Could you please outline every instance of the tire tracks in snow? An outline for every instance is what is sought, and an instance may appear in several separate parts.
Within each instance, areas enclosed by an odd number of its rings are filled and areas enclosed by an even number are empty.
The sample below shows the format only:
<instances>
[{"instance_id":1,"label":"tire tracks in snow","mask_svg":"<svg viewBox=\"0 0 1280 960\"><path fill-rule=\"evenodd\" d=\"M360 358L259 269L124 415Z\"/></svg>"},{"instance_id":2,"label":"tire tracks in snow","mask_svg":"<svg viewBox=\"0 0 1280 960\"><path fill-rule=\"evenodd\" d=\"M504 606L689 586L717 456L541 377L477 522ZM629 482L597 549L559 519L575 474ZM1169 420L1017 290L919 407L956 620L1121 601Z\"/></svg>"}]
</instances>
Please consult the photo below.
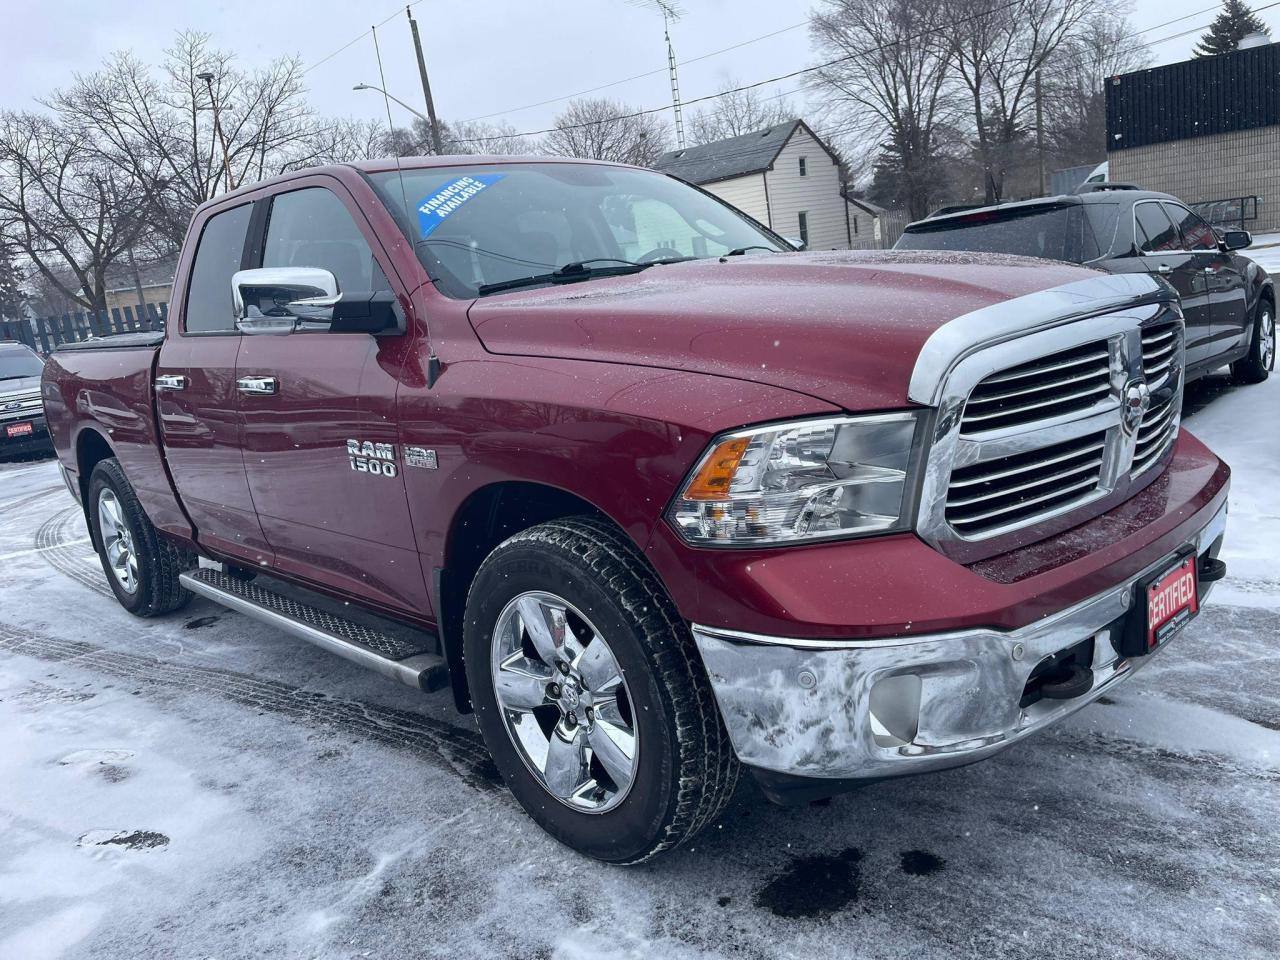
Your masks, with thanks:
<instances>
[{"instance_id":1,"label":"tire tracks in snow","mask_svg":"<svg viewBox=\"0 0 1280 960\"><path fill-rule=\"evenodd\" d=\"M83 641L52 637L0 620L0 650L53 663L63 663L98 674L140 684L144 691L149 687L206 694L242 706L273 713L314 729L346 734L422 755L460 775L469 786L482 791L493 791L502 783L479 734L414 712L351 701L297 688L274 680L259 679L220 668L180 665L165 660L100 647Z\"/></svg>"},{"instance_id":2,"label":"tire tracks in snow","mask_svg":"<svg viewBox=\"0 0 1280 960\"><path fill-rule=\"evenodd\" d=\"M69 546L69 542L78 539L69 529L82 515L80 507L74 504L55 513L43 522L35 533L34 546L44 560L60 573L101 595L114 599L114 595L105 580L105 576L98 565L88 558L97 556L91 553L86 555L77 552Z\"/></svg>"}]
</instances>

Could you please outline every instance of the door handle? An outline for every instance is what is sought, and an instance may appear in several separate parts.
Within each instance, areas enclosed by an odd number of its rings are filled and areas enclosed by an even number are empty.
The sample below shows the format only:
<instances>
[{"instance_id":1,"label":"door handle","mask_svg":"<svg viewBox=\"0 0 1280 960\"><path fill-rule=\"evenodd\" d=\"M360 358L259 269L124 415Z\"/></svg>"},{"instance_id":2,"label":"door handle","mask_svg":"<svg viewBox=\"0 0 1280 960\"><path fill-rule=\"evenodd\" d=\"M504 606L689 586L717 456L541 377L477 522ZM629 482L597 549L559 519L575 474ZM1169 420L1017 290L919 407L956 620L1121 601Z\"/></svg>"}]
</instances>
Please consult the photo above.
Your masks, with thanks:
<instances>
[{"instance_id":1,"label":"door handle","mask_svg":"<svg viewBox=\"0 0 1280 960\"><path fill-rule=\"evenodd\" d=\"M183 375L157 375L154 380L154 387L158 390L178 391L186 389L188 382L188 378Z\"/></svg>"},{"instance_id":2,"label":"door handle","mask_svg":"<svg viewBox=\"0 0 1280 960\"><path fill-rule=\"evenodd\" d=\"M278 382L275 377L249 376L238 378L237 387L241 393L257 395L272 395L277 392Z\"/></svg>"},{"instance_id":3,"label":"door handle","mask_svg":"<svg viewBox=\"0 0 1280 960\"><path fill-rule=\"evenodd\" d=\"M1172 267L1165 263L1160 263L1158 266L1158 272L1161 274L1168 274L1172 273Z\"/></svg>"}]
</instances>

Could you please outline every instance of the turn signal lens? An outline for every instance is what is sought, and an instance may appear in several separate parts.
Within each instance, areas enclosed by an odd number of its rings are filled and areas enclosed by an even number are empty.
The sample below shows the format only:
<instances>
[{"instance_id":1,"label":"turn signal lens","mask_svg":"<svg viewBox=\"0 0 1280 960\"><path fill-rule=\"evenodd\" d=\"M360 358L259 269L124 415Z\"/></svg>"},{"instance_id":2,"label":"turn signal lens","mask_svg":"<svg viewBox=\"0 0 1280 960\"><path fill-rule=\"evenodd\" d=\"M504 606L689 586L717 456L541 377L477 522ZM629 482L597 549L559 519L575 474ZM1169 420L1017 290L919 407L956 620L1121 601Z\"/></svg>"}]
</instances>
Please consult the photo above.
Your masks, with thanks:
<instances>
[{"instance_id":1,"label":"turn signal lens","mask_svg":"<svg viewBox=\"0 0 1280 960\"><path fill-rule=\"evenodd\" d=\"M687 541L701 545L747 546L867 535L909 529L914 501L911 471L919 449L921 416L915 411L804 421L745 430L715 440L668 513L668 519Z\"/></svg>"},{"instance_id":2,"label":"turn signal lens","mask_svg":"<svg viewBox=\"0 0 1280 960\"><path fill-rule=\"evenodd\" d=\"M725 499L742 458L750 443L750 437L743 436L726 440L718 444L706 457L690 482L683 496L688 500L709 501Z\"/></svg>"}]
</instances>

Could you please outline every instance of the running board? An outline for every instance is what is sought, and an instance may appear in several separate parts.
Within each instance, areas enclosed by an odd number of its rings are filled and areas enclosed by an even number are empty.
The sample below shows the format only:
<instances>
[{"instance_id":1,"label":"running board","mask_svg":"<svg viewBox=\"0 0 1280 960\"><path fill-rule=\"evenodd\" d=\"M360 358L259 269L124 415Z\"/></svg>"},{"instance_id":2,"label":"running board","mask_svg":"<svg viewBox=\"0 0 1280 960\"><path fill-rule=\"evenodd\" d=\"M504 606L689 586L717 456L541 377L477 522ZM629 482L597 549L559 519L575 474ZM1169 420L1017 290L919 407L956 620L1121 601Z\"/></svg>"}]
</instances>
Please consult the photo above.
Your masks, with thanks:
<instances>
[{"instance_id":1,"label":"running board","mask_svg":"<svg viewBox=\"0 0 1280 960\"><path fill-rule=\"evenodd\" d=\"M179 574L180 585L196 594L305 640L321 648L381 674L427 692L442 689L450 684L444 659L432 652L425 640L417 642L329 613L314 606L231 576L217 569L204 567Z\"/></svg>"}]
</instances>

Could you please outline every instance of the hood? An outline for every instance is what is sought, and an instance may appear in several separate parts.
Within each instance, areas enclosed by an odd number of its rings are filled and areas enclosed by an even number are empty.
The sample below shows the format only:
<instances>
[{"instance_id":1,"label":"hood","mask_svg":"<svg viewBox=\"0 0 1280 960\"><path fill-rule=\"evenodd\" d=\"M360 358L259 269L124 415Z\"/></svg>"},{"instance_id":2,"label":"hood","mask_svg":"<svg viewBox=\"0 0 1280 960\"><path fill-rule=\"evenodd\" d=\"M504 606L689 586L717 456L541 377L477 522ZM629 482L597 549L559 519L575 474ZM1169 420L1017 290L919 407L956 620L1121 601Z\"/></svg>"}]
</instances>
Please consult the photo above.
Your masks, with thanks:
<instances>
[{"instance_id":1,"label":"hood","mask_svg":"<svg viewBox=\"0 0 1280 960\"><path fill-rule=\"evenodd\" d=\"M496 295L474 301L468 314L487 351L500 354L554 357L640 365L744 379L802 392L853 411L905 407L912 369L926 339L940 326L972 310L1098 274L1093 270L1051 261L994 255L889 251L866 253L841 252L751 255L656 266L639 274Z\"/></svg>"},{"instance_id":2,"label":"hood","mask_svg":"<svg viewBox=\"0 0 1280 960\"><path fill-rule=\"evenodd\" d=\"M3 403L12 398L41 393L41 376L32 376L12 379L0 380L0 412L2 412Z\"/></svg>"}]
</instances>

